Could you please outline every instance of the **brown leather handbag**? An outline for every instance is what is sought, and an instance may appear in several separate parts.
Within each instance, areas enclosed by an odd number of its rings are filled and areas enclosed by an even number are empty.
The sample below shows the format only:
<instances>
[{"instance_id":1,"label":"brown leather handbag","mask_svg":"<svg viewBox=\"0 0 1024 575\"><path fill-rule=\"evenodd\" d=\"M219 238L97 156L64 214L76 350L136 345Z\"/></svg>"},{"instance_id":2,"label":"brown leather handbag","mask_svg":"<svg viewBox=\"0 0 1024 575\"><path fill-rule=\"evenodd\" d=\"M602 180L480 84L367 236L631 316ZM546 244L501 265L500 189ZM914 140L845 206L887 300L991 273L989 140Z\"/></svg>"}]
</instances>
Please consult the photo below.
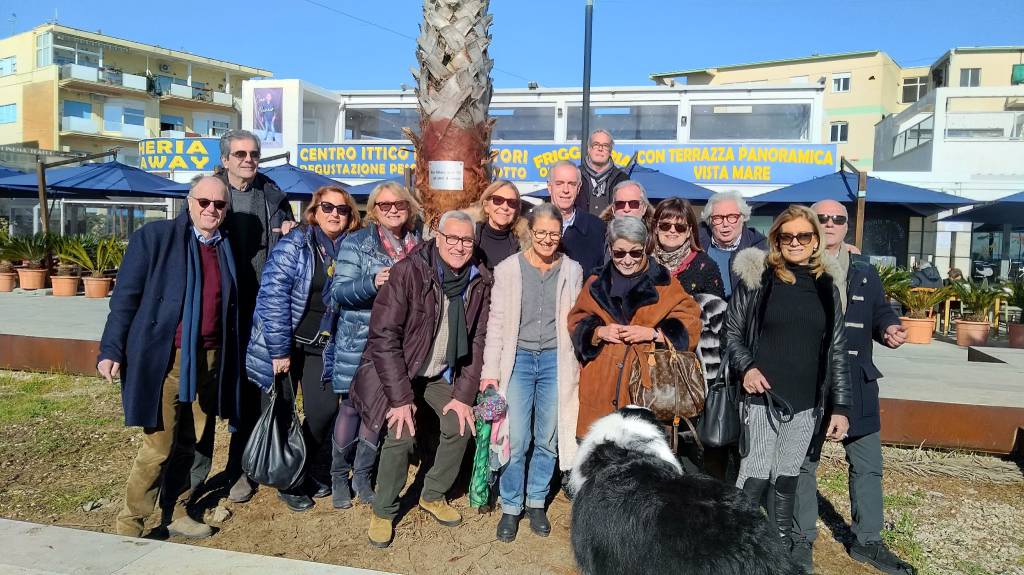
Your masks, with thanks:
<instances>
[{"instance_id":1,"label":"brown leather handbag","mask_svg":"<svg viewBox=\"0 0 1024 575\"><path fill-rule=\"evenodd\" d=\"M630 373L629 386L630 397L633 403L651 410L659 420L668 421L682 418L686 421L703 413L706 395L705 381L699 360L694 352L676 350L669 339L665 337L665 347L632 346L638 358L635 367ZM640 370L647 370L649 377L649 383L645 382Z\"/></svg>"}]
</instances>

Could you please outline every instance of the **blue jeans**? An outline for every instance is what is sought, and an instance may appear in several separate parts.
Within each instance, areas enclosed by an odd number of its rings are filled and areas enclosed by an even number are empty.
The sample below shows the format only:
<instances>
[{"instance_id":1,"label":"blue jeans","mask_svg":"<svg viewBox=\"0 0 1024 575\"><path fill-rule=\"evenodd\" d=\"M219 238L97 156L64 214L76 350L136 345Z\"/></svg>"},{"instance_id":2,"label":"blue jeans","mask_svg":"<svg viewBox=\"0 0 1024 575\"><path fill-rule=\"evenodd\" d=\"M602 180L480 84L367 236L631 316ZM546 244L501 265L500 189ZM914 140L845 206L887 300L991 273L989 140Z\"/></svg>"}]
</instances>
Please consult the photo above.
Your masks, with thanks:
<instances>
[{"instance_id":1,"label":"blue jeans","mask_svg":"<svg viewBox=\"0 0 1024 575\"><path fill-rule=\"evenodd\" d=\"M525 506L531 508L544 508L555 466L557 453L558 396L557 391L557 351L553 349L539 352L517 349L514 366L507 392L510 451L510 460L501 474L499 486L503 514L521 515L523 510L525 485ZM527 456L532 440L534 448L527 465Z\"/></svg>"}]
</instances>

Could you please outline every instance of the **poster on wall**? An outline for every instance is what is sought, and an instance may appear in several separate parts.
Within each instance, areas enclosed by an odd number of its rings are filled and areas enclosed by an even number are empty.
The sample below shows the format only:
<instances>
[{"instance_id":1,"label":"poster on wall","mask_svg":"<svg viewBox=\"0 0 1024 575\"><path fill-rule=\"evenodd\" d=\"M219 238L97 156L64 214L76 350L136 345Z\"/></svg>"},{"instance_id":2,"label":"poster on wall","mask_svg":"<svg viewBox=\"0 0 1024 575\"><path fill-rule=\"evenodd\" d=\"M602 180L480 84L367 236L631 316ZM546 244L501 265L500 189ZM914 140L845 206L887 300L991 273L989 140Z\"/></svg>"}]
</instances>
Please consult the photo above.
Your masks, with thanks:
<instances>
[{"instance_id":1,"label":"poster on wall","mask_svg":"<svg viewBox=\"0 0 1024 575\"><path fill-rule=\"evenodd\" d=\"M283 88L254 88L253 124L254 132L261 140L261 146L265 148L275 148L283 146L283 123L282 112Z\"/></svg>"}]
</instances>

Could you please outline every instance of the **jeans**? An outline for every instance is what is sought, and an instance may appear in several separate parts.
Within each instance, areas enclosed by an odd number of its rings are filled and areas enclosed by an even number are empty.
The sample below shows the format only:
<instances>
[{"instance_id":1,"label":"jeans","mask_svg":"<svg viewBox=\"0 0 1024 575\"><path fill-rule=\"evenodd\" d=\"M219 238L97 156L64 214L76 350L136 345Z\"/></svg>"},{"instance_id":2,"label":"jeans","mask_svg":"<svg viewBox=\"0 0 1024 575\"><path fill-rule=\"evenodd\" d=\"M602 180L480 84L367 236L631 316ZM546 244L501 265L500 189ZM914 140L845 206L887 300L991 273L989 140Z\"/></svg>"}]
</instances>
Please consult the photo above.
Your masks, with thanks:
<instances>
[{"instance_id":1,"label":"jeans","mask_svg":"<svg viewBox=\"0 0 1024 575\"><path fill-rule=\"evenodd\" d=\"M521 515L524 505L524 483L526 507L544 509L557 458L558 391L557 380L557 351L553 349L536 352L517 348L514 366L507 392L510 452L510 460L501 475L499 484L502 510L505 514ZM533 452L527 457L532 440Z\"/></svg>"}]
</instances>

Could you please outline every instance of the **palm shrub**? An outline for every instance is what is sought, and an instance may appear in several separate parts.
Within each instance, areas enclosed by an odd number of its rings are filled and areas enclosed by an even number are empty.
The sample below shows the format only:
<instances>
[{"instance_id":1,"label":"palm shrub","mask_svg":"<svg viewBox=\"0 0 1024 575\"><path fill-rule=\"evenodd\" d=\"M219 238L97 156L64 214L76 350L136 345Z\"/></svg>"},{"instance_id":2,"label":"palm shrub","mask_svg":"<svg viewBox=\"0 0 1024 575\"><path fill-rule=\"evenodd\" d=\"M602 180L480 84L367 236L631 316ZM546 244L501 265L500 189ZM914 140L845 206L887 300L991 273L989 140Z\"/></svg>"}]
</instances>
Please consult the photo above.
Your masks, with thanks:
<instances>
[{"instance_id":1,"label":"palm shrub","mask_svg":"<svg viewBox=\"0 0 1024 575\"><path fill-rule=\"evenodd\" d=\"M1024 278L1020 278L1008 283L1004 287L1008 305L1015 307L1022 310L1021 315L1018 319L1018 323L1024 324Z\"/></svg>"},{"instance_id":2,"label":"palm shrub","mask_svg":"<svg viewBox=\"0 0 1024 575\"><path fill-rule=\"evenodd\" d=\"M939 304L943 303L948 296L948 288L932 289L917 289L911 288L909 282L893 295L907 310L907 317L914 319L926 319L930 311Z\"/></svg>"},{"instance_id":3,"label":"palm shrub","mask_svg":"<svg viewBox=\"0 0 1024 575\"><path fill-rule=\"evenodd\" d=\"M911 275L908 270L894 266L878 266L877 271L883 287L884 292L889 299L898 299L898 295L905 289L909 288L911 284Z\"/></svg>"},{"instance_id":4,"label":"palm shrub","mask_svg":"<svg viewBox=\"0 0 1024 575\"><path fill-rule=\"evenodd\" d=\"M7 229L0 229L0 273L13 273L13 265L7 254L7 249L10 242L10 238L6 230Z\"/></svg>"},{"instance_id":5,"label":"palm shrub","mask_svg":"<svg viewBox=\"0 0 1024 575\"><path fill-rule=\"evenodd\" d=\"M963 321L982 322L988 322L988 310L993 307L998 298L1005 293L1000 287L990 285L987 281L977 282L969 280L964 280L951 283L952 289L955 295L961 302L966 311L963 316Z\"/></svg>"},{"instance_id":6,"label":"palm shrub","mask_svg":"<svg viewBox=\"0 0 1024 575\"><path fill-rule=\"evenodd\" d=\"M61 259L73 262L85 270L89 271L92 277L103 277L107 270L119 266L123 255L123 249L120 242L114 238L103 238L98 241L94 249L89 249L85 242L81 240L66 242L60 255Z\"/></svg>"},{"instance_id":7,"label":"palm shrub","mask_svg":"<svg viewBox=\"0 0 1024 575\"><path fill-rule=\"evenodd\" d=\"M39 233L31 236L15 237L9 239L4 250L3 259L11 261L20 261L25 269L42 269L52 246L53 238L47 234Z\"/></svg>"}]
</instances>

